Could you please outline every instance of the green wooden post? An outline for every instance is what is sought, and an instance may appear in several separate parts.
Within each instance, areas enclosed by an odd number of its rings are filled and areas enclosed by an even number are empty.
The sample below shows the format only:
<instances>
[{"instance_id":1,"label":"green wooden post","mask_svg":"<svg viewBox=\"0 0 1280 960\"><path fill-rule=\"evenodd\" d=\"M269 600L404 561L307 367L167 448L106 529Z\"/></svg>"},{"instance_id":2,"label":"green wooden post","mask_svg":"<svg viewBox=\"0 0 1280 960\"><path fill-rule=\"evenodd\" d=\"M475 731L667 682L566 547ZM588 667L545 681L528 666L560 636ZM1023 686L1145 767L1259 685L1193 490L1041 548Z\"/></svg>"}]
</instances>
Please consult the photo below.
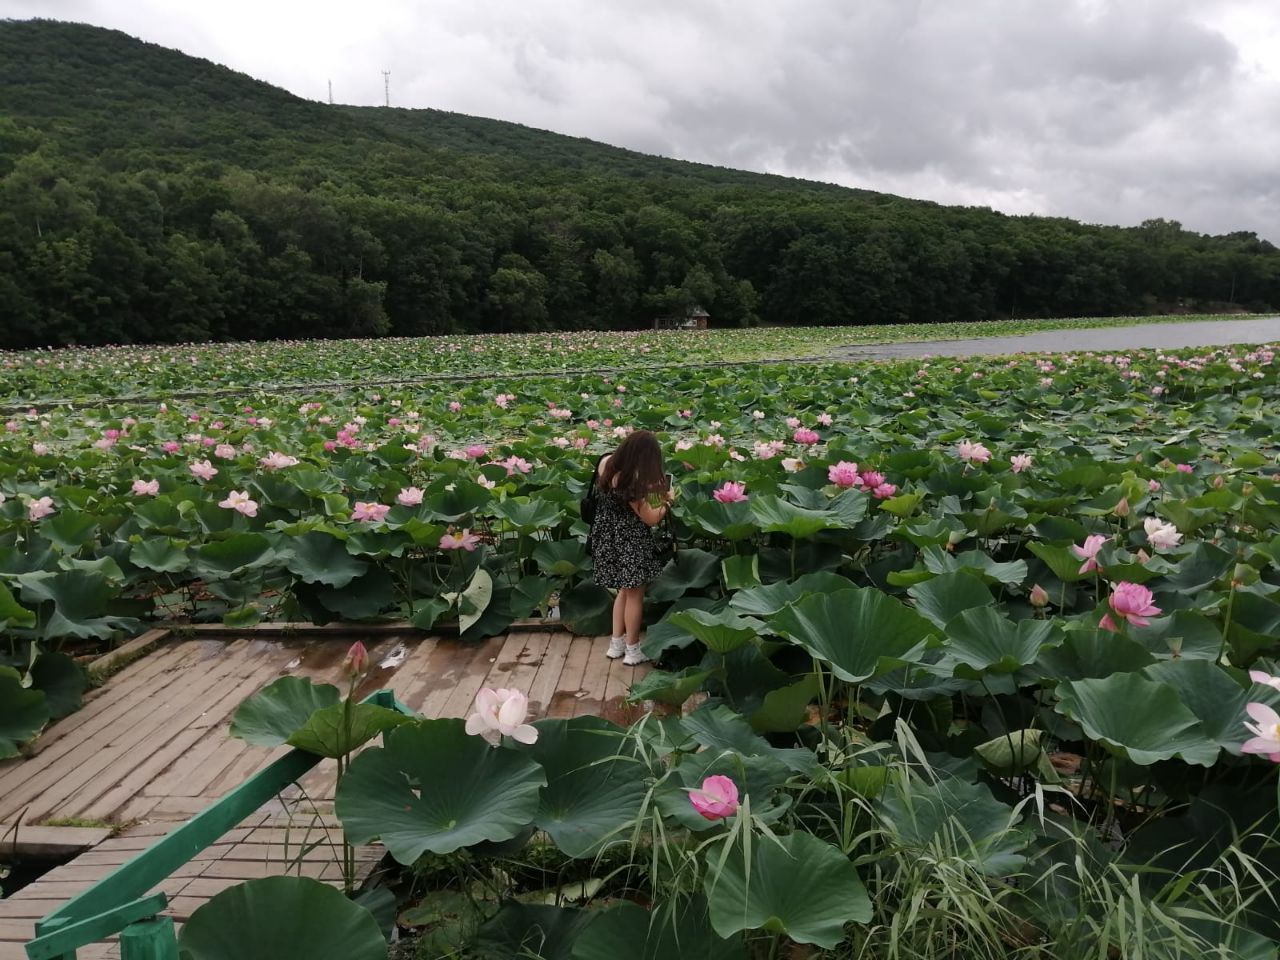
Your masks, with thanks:
<instances>
[{"instance_id":1,"label":"green wooden post","mask_svg":"<svg viewBox=\"0 0 1280 960\"><path fill-rule=\"evenodd\" d=\"M174 923L171 917L161 916L134 923L124 929L120 934L121 956L122 960L178 960L179 955Z\"/></svg>"}]
</instances>

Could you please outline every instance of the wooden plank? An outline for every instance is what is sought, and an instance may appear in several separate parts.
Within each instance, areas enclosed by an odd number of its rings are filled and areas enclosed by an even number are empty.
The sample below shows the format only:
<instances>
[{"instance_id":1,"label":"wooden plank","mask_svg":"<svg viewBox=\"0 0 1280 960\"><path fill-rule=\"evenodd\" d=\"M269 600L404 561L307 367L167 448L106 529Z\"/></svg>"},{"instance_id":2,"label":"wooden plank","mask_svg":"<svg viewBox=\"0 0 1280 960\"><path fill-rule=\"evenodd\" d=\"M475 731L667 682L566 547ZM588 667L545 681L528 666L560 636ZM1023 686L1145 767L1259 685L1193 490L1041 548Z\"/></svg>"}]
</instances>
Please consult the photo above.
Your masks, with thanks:
<instances>
[{"instance_id":1,"label":"wooden plank","mask_svg":"<svg viewBox=\"0 0 1280 960\"><path fill-rule=\"evenodd\" d=\"M527 694L536 676L543 657L551 638L551 633L545 632L531 632L525 635L525 641L513 667L507 672L506 687L518 689ZM494 684L486 682L485 686L493 686Z\"/></svg>"},{"instance_id":2,"label":"wooden plank","mask_svg":"<svg viewBox=\"0 0 1280 960\"><path fill-rule=\"evenodd\" d=\"M547 715L567 660L572 639L566 635L547 633L548 644L540 659L536 674L529 684L528 694L530 715L539 717Z\"/></svg>"},{"instance_id":3,"label":"wooden plank","mask_svg":"<svg viewBox=\"0 0 1280 960\"><path fill-rule=\"evenodd\" d=\"M520 633L507 633L500 651L496 656L496 660L489 668L483 686L494 688L510 687L509 677L519 664L519 659L526 646L527 635Z\"/></svg>"},{"instance_id":4,"label":"wooden plank","mask_svg":"<svg viewBox=\"0 0 1280 960\"><path fill-rule=\"evenodd\" d=\"M392 679L390 687L401 702L416 710L438 670L434 664L438 663L440 658L436 656L439 644L435 638L426 638L419 642L416 647L412 648L408 657Z\"/></svg>"},{"instance_id":5,"label":"wooden plank","mask_svg":"<svg viewBox=\"0 0 1280 960\"><path fill-rule=\"evenodd\" d=\"M172 631L167 628L161 628L147 631L92 661L86 668L91 676L107 674L121 668L146 653L169 637Z\"/></svg>"},{"instance_id":6,"label":"wooden plank","mask_svg":"<svg viewBox=\"0 0 1280 960\"><path fill-rule=\"evenodd\" d=\"M243 881L284 874L277 864L250 860L224 860L208 863L201 876L207 877L234 878ZM341 865L336 861L327 863L310 861L305 861L292 867L288 871L289 875L297 875L300 871L303 876L326 880L341 880Z\"/></svg>"},{"instance_id":7,"label":"wooden plank","mask_svg":"<svg viewBox=\"0 0 1280 960\"><path fill-rule=\"evenodd\" d=\"M26 898L20 899L12 898L5 899L0 907L0 918L9 919L29 919L33 921L42 918L59 906L64 901L56 898L44 899Z\"/></svg>"},{"instance_id":8,"label":"wooden plank","mask_svg":"<svg viewBox=\"0 0 1280 960\"><path fill-rule=\"evenodd\" d=\"M585 638L573 637L568 640L565 664L558 679L545 715L555 718L572 718L575 712L587 665L591 657L592 642Z\"/></svg>"},{"instance_id":9,"label":"wooden plank","mask_svg":"<svg viewBox=\"0 0 1280 960\"><path fill-rule=\"evenodd\" d=\"M608 677L601 706L597 712L599 716L623 726L629 725L633 709L625 703L625 698L630 688L633 678L638 667L624 665L621 657L611 661Z\"/></svg>"},{"instance_id":10,"label":"wooden plank","mask_svg":"<svg viewBox=\"0 0 1280 960\"><path fill-rule=\"evenodd\" d=\"M409 700L408 705L415 708L422 717L431 718L440 716L442 708L451 696L457 684L478 653L478 647L457 642L441 640L438 644L430 665L431 673L428 682L423 685L420 702L416 704Z\"/></svg>"},{"instance_id":11,"label":"wooden plank","mask_svg":"<svg viewBox=\"0 0 1280 960\"><path fill-rule=\"evenodd\" d=\"M62 801L72 796L93 778L108 769L122 775L132 768L129 763L135 747L150 737L164 738L182 728L174 722L191 711L189 700L198 697L198 692L220 684L233 667L234 657L229 657L216 663L210 671L188 670L178 682L167 688L161 703L149 710L134 712L128 724L117 723L78 740L64 755L57 757L57 766L47 762L36 774L27 776L3 797L7 809L18 809L31 804L28 817L41 820ZM33 762L39 764L46 758L42 755Z\"/></svg>"},{"instance_id":12,"label":"wooden plank","mask_svg":"<svg viewBox=\"0 0 1280 960\"><path fill-rule=\"evenodd\" d=\"M472 709L474 701L499 653L505 644L505 636L495 636L481 643L476 650L476 654L466 672L458 679L450 696L441 707L437 716L442 717L465 717Z\"/></svg>"},{"instance_id":13,"label":"wooden plank","mask_svg":"<svg viewBox=\"0 0 1280 960\"><path fill-rule=\"evenodd\" d=\"M590 640L590 651L573 716L580 716L598 713L603 703L610 668L613 662L606 655L610 639L607 635Z\"/></svg>"},{"instance_id":14,"label":"wooden plank","mask_svg":"<svg viewBox=\"0 0 1280 960\"><path fill-rule=\"evenodd\" d=\"M0 824L0 851L28 857L58 859L73 856L110 838L112 832L107 828L75 827L56 827Z\"/></svg>"}]
</instances>

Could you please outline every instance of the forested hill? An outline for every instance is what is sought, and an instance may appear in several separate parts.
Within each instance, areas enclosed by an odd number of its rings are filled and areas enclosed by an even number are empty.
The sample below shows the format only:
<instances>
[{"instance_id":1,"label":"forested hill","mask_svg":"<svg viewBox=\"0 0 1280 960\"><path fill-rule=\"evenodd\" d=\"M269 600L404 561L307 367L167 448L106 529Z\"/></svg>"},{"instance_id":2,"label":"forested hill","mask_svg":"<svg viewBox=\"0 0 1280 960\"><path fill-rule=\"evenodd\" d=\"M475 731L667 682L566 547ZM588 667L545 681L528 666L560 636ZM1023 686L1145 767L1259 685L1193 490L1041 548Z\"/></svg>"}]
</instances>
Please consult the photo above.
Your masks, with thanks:
<instances>
[{"instance_id":1,"label":"forested hill","mask_svg":"<svg viewBox=\"0 0 1280 960\"><path fill-rule=\"evenodd\" d=\"M1280 306L1280 250L1248 233L1208 238L1162 220L1129 229L1085 226L1063 219L1017 217L655 157L506 123L429 110L337 107L305 100L217 65L103 29L51 21L0 21L0 346L235 338L401 335L443 332L641 326L701 303L719 325L766 323L842 324L984 319L1002 316L1112 314L1227 303L1258 309Z\"/></svg>"}]
</instances>

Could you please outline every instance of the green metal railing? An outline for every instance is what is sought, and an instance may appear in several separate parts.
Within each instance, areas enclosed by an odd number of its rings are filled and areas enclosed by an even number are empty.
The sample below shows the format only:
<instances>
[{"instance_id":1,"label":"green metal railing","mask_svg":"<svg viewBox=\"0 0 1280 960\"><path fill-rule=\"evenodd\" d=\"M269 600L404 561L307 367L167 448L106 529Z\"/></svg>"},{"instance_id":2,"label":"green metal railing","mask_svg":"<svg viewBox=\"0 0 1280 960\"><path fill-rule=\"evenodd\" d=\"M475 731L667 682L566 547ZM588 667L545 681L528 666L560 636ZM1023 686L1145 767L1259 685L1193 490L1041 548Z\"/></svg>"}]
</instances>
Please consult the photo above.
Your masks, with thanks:
<instances>
[{"instance_id":1,"label":"green metal railing","mask_svg":"<svg viewBox=\"0 0 1280 960\"><path fill-rule=\"evenodd\" d=\"M76 960L77 949L120 933L122 960L178 960L178 946L172 917L158 916L168 904L165 893L147 893L318 764L323 758L296 748L229 793L36 923L36 936L25 947L29 960ZM364 701L414 716L414 712L396 700L392 690L379 690Z\"/></svg>"}]
</instances>

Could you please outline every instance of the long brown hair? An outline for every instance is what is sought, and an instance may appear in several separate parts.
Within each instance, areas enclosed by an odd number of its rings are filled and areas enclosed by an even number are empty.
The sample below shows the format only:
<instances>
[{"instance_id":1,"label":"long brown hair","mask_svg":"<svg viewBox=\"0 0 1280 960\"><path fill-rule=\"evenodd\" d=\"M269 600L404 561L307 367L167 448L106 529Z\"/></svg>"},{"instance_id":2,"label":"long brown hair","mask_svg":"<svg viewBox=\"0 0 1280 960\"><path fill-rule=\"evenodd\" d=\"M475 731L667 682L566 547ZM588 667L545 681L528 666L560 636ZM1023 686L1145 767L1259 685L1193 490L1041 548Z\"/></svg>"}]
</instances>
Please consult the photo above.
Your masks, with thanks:
<instances>
[{"instance_id":1,"label":"long brown hair","mask_svg":"<svg viewBox=\"0 0 1280 960\"><path fill-rule=\"evenodd\" d=\"M653 493L664 491L667 486L661 448L654 434L645 430L636 430L629 435L610 456L597 482L600 490L614 494L629 502L642 499Z\"/></svg>"}]
</instances>

